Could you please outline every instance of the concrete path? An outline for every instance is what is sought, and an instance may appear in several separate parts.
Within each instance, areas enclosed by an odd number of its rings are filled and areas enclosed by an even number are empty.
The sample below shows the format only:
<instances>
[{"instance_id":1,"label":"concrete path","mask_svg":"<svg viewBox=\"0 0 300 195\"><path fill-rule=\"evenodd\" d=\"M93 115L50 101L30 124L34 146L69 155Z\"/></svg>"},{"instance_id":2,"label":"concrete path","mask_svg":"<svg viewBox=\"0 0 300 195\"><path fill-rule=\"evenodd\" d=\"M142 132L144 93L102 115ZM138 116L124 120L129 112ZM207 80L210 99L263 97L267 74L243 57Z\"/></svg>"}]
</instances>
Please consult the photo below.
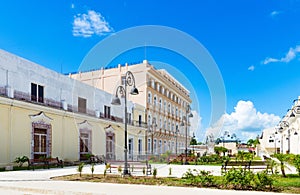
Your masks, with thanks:
<instances>
[{"instance_id":1,"label":"concrete path","mask_svg":"<svg viewBox=\"0 0 300 195\"><path fill-rule=\"evenodd\" d=\"M113 195L127 194L134 195L151 195L156 194L156 195L195 194L203 194L226 195L232 194L235 195L244 194L248 195L273 194L275 193L271 193L242 191L233 191L197 188L174 187L160 186L133 185L121 184L96 183L82 182L60 181L54 181L49 178L62 175L75 174L77 167L66 167L62 169L36 170L34 171L30 170L20 171L0 172L0 194L18 194L34 195L39 194L70 194L81 195L90 194ZM220 175L220 166L202 166L180 165L170 165L157 164L152 165L158 169L158 176L168 176L170 166L172 169L172 176L181 177L183 173L189 169L206 170L210 171L215 175ZM102 174L105 167L104 165L96 165L94 174ZM85 165L87 166L83 169L83 173L91 174L90 165Z\"/></svg>"}]
</instances>

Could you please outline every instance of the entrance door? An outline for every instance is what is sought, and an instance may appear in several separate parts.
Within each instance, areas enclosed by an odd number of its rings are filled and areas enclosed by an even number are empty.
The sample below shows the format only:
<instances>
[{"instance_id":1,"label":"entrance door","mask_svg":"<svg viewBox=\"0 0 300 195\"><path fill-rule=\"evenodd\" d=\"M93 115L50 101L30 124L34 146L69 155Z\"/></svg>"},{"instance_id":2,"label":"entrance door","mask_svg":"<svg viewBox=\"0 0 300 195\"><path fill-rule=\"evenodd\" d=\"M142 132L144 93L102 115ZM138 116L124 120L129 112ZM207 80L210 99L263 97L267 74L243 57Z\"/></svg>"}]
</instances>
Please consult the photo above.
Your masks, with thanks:
<instances>
[{"instance_id":1,"label":"entrance door","mask_svg":"<svg viewBox=\"0 0 300 195\"><path fill-rule=\"evenodd\" d=\"M34 159L38 159L43 157L47 157L47 129L34 128L34 140L33 155Z\"/></svg>"},{"instance_id":2,"label":"entrance door","mask_svg":"<svg viewBox=\"0 0 300 195\"><path fill-rule=\"evenodd\" d=\"M108 132L110 133L106 133L106 159L111 160L115 160L115 135L116 134L112 133Z\"/></svg>"}]
</instances>

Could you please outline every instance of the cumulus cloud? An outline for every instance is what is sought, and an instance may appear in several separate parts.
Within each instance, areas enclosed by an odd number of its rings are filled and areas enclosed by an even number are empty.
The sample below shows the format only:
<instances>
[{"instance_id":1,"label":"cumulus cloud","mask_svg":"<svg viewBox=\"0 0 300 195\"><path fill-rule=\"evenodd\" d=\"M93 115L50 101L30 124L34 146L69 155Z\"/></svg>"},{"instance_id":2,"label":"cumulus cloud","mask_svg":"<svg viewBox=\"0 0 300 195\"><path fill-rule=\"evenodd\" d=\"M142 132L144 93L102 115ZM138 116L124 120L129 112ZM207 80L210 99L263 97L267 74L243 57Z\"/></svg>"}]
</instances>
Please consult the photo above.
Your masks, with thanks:
<instances>
[{"instance_id":1,"label":"cumulus cloud","mask_svg":"<svg viewBox=\"0 0 300 195\"><path fill-rule=\"evenodd\" d=\"M92 35L96 35L100 36L113 32L112 28L102 15L98 12L92 11L94 10L89 10L87 14L78 14L74 16L73 27L73 36L80 37L91 37Z\"/></svg>"},{"instance_id":2,"label":"cumulus cloud","mask_svg":"<svg viewBox=\"0 0 300 195\"><path fill-rule=\"evenodd\" d=\"M298 45L294 48L290 48L288 52L287 52L285 56L279 59L268 57L263 61L263 64L267 64L275 62L282 62L287 63L291 61L297 57L297 56L300 52L300 45Z\"/></svg>"},{"instance_id":3,"label":"cumulus cloud","mask_svg":"<svg viewBox=\"0 0 300 195\"><path fill-rule=\"evenodd\" d=\"M226 113L214 124L206 130L206 135L213 134L215 138L220 136L225 130L230 132L231 134L235 133L239 138L244 138L248 139L254 137L262 131L263 129L275 126L280 121L280 117L273 114L264 113L258 112L251 101L246 101L240 100L234 108L234 110L231 114Z\"/></svg>"},{"instance_id":4,"label":"cumulus cloud","mask_svg":"<svg viewBox=\"0 0 300 195\"><path fill-rule=\"evenodd\" d=\"M190 118L190 124L191 122L190 130L190 134L192 137L194 132L197 138L198 137L197 135L199 132L201 128L201 124L202 118L197 112L197 111L192 110L193 117Z\"/></svg>"},{"instance_id":5,"label":"cumulus cloud","mask_svg":"<svg viewBox=\"0 0 300 195\"><path fill-rule=\"evenodd\" d=\"M271 17L274 17L280 14L280 12L278 11L272 11L270 14Z\"/></svg>"},{"instance_id":6,"label":"cumulus cloud","mask_svg":"<svg viewBox=\"0 0 300 195\"><path fill-rule=\"evenodd\" d=\"M248 67L249 72L250 71L254 71L255 67L256 66L250 65L252 66Z\"/></svg>"}]
</instances>

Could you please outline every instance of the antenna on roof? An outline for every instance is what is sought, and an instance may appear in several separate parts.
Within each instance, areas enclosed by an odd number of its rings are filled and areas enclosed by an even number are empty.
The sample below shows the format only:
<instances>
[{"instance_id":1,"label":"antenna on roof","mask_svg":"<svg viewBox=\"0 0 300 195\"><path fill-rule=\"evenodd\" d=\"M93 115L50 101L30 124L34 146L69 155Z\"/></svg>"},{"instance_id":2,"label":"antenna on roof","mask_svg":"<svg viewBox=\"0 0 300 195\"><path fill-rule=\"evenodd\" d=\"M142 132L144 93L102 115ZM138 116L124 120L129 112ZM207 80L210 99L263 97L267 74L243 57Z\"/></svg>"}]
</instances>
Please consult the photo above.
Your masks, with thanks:
<instances>
[{"instance_id":1,"label":"antenna on roof","mask_svg":"<svg viewBox=\"0 0 300 195\"><path fill-rule=\"evenodd\" d=\"M144 58L146 61L147 57L147 53L146 46L147 48L146 43L145 41L144 50Z\"/></svg>"}]
</instances>

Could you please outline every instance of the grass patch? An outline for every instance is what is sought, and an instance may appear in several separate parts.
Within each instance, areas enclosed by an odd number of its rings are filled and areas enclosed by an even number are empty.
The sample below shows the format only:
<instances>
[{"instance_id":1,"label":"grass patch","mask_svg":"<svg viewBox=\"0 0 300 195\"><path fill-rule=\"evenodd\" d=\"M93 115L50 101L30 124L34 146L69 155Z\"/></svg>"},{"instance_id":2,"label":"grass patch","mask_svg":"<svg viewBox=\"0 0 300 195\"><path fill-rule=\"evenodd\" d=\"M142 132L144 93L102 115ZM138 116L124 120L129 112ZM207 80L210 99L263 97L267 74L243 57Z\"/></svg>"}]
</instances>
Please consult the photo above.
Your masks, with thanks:
<instances>
[{"instance_id":1,"label":"grass patch","mask_svg":"<svg viewBox=\"0 0 300 195\"><path fill-rule=\"evenodd\" d=\"M73 174L71 175L61 176L52 178L50 179L57 180L74 181L95 182L110 183L129 184L152 185L166 186L189 187L204 187L198 184L192 184L185 179L181 178L169 177L160 177L154 178L151 176L135 176L121 177L120 175L108 174L105 176L102 174L94 174L94 177L90 174L82 174L81 178L78 174ZM276 192L300 194L300 177L296 175L288 175L288 177L284 178L280 176L275 176L274 189ZM209 188L220 189L228 189L226 185L224 185L224 180L223 176L213 176L215 181L215 185L209 187ZM204 186L207 187L209 186Z\"/></svg>"}]
</instances>

